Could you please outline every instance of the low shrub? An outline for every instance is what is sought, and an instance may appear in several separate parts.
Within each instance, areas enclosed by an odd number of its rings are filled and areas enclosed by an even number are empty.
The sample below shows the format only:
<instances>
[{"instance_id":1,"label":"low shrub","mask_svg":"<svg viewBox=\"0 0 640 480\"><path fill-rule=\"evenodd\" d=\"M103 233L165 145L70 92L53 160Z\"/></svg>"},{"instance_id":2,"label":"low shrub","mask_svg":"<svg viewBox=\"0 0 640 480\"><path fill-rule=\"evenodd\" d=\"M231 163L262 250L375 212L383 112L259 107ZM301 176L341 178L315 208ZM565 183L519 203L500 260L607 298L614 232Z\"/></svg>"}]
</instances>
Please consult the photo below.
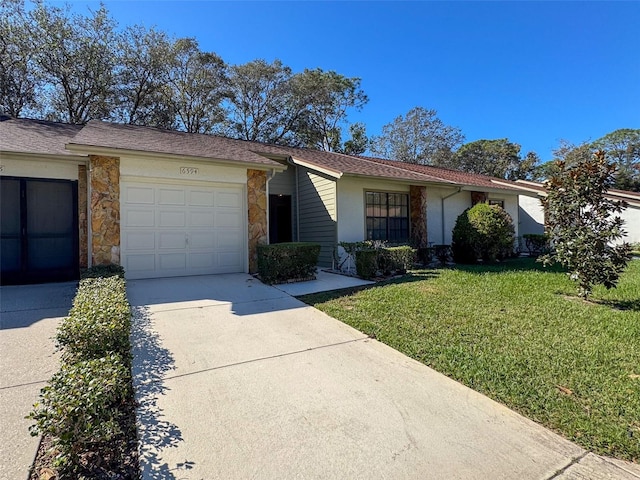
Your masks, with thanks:
<instances>
[{"instance_id":1,"label":"low shrub","mask_svg":"<svg viewBox=\"0 0 640 480\"><path fill-rule=\"evenodd\" d=\"M521 237L523 237L525 244L525 246L530 256L535 257L550 252L549 243L547 235L543 234L525 234Z\"/></svg>"},{"instance_id":2,"label":"low shrub","mask_svg":"<svg viewBox=\"0 0 640 480\"><path fill-rule=\"evenodd\" d=\"M510 215L498 205L489 205L485 203L480 203L464 211L458 218L453 230L452 253L455 261L459 263L474 263L479 259L489 262L509 257L513 252L515 230Z\"/></svg>"},{"instance_id":3,"label":"low shrub","mask_svg":"<svg viewBox=\"0 0 640 480\"><path fill-rule=\"evenodd\" d=\"M118 276L114 276L106 278L88 278L81 281L68 317L61 322L56 333L56 340L58 347L63 350L63 359L70 362L101 357L110 352L115 352L124 357L129 356L130 346L129 336L131 314L127 299L124 280Z\"/></svg>"},{"instance_id":4,"label":"low shrub","mask_svg":"<svg viewBox=\"0 0 640 480\"><path fill-rule=\"evenodd\" d=\"M40 398L27 418L36 421L30 428L30 434L48 436L54 453L53 467L59 469L57 478L94 478L96 457L104 464L117 464L127 458L131 435L135 438L130 419L134 403L131 370L130 336L131 316L121 267L93 270L80 282L69 316L62 321L56 332L57 347L62 350L61 368L41 391ZM100 271L109 277L99 277Z\"/></svg>"},{"instance_id":5,"label":"low shrub","mask_svg":"<svg viewBox=\"0 0 640 480\"><path fill-rule=\"evenodd\" d=\"M356 251L356 256L355 260L356 266L356 271L357 275L364 279L368 279L373 278L378 270L378 250L374 249L365 249Z\"/></svg>"},{"instance_id":6,"label":"low shrub","mask_svg":"<svg viewBox=\"0 0 640 480\"><path fill-rule=\"evenodd\" d=\"M404 246L390 247L386 247L379 249L378 262L378 269L386 273L396 272L399 273L404 273L411 268L416 257L416 250L406 245Z\"/></svg>"},{"instance_id":7,"label":"low shrub","mask_svg":"<svg viewBox=\"0 0 640 480\"><path fill-rule=\"evenodd\" d=\"M82 270L80 275L82 279L89 278L104 278L114 276L118 277L123 278L125 273L123 267L119 265L108 264L106 265L99 265L93 266L87 269Z\"/></svg>"},{"instance_id":8,"label":"low shrub","mask_svg":"<svg viewBox=\"0 0 640 480\"><path fill-rule=\"evenodd\" d=\"M298 242L289 242L269 245L259 245L257 250L258 252L258 272L262 281L269 284L282 283L292 280L299 279L309 279L314 277L321 247L318 243Z\"/></svg>"},{"instance_id":9,"label":"low shrub","mask_svg":"<svg viewBox=\"0 0 640 480\"><path fill-rule=\"evenodd\" d=\"M42 389L40 401L34 405L34 410L27 416L36 423L29 428L32 435L46 435L52 438L54 447L57 452L53 466L59 468L67 475L71 475L81 470L83 456L99 447L102 453L110 453L112 437L122 434L120 424L124 414L121 405L132 397L131 384L131 375L128 363L114 352L105 357L73 363L63 363L61 369L53 375L47 386Z\"/></svg>"}]
</instances>

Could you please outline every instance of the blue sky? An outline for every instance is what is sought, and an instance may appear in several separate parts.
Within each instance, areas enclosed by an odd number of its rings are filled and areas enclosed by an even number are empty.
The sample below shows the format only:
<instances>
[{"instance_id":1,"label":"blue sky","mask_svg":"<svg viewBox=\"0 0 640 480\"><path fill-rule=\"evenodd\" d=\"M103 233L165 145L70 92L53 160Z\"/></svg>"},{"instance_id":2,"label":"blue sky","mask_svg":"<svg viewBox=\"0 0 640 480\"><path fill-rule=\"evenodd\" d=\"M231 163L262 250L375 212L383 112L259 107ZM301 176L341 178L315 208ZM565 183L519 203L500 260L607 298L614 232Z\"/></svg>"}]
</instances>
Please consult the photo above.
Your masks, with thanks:
<instances>
[{"instance_id":1,"label":"blue sky","mask_svg":"<svg viewBox=\"0 0 640 480\"><path fill-rule=\"evenodd\" d=\"M260 58L270 61L277 58L296 71L317 67L362 79L362 88L371 99L361 112L353 112L348 120L365 122L368 135L379 134L383 125L416 106L434 109L445 123L461 128L467 140L506 138L523 146L523 153L532 150L548 161L561 138L576 143L596 139L618 128L640 128L640 2L551 2L477 2L379 2L361 1L343 2L323 1L253 2L104 0L104 4L121 26L137 23L157 27L172 35L197 37L203 50L217 52L228 64L237 64ZM98 1L72 1L73 8L86 12L86 7L97 8Z\"/></svg>"}]
</instances>

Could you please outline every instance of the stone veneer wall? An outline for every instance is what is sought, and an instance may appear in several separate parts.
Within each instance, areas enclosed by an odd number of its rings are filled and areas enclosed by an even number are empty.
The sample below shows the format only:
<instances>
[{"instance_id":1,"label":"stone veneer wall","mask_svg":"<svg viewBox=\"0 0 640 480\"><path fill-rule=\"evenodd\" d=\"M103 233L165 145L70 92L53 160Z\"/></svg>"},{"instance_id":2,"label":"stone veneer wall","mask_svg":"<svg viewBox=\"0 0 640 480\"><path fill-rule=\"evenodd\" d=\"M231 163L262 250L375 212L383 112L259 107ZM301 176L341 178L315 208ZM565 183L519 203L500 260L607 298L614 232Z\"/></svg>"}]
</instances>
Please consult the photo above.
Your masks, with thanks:
<instances>
[{"instance_id":1,"label":"stone veneer wall","mask_svg":"<svg viewBox=\"0 0 640 480\"><path fill-rule=\"evenodd\" d=\"M79 268L88 268L88 226L87 203L88 195L87 170L85 165L78 165L78 218L79 240Z\"/></svg>"},{"instance_id":2,"label":"stone veneer wall","mask_svg":"<svg viewBox=\"0 0 640 480\"><path fill-rule=\"evenodd\" d=\"M488 200L488 194L484 192L471 191L471 200L472 206L473 206L479 203L486 203Z\"/></svg>"},{"instance_id":3,"label":"stone veneer wall","mask_svg":"<svg viewBox=\"0 0 640 480\"><path fill-rule=\"evenodd\" d=\"M427 242L427 192L425 186L420 186L410 185L410 205L411 243L416 248L420 248L427 247L428 243Z\"/></svg>"},{"instance_id":4,"label":"stone veneer wall","mask_svg":"<svg viewBox=\"0 0 640 480\"><path fill-rule=\"evenodd\" d=\"M266 184L267 175L265 171L247 169L247 176L248 223L248 239L249 273L255 273L257 270L257 245L268 243L267 228L267 207Z\"/></svg>"},{"instance_id":5,"label":"stone veneer wall","mask_svg":"<svg viewBox=\"0 0 640 480\"><path fill-rule=\"evenodd\" d=\"M120 172L119 168L120 159L116 157L96 156L90 155L91 214L91 229L92 265L120 264Z\"/></svg>"}]
</instances>

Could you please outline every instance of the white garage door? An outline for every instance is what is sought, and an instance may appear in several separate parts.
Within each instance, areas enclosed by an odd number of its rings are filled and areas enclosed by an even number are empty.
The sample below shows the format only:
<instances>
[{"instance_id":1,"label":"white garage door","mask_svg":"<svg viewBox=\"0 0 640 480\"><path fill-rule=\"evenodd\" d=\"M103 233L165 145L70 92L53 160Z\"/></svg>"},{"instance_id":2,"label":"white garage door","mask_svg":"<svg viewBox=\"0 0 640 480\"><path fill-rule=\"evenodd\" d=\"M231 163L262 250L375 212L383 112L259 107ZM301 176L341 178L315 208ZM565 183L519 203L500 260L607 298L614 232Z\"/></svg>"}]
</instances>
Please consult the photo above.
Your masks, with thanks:
<instances>
[{"instance_id":1,"label":"white garage door","mask_svg":"<svg viewBox=\"0 0 640 480\"><path fill-rule=\"evenodd\" d=\"M246 255L245 242L243 188L239 186L225 187L123 182L121 186L121 258L128 279L243 272Z\"/></svg>"}]
</instances>

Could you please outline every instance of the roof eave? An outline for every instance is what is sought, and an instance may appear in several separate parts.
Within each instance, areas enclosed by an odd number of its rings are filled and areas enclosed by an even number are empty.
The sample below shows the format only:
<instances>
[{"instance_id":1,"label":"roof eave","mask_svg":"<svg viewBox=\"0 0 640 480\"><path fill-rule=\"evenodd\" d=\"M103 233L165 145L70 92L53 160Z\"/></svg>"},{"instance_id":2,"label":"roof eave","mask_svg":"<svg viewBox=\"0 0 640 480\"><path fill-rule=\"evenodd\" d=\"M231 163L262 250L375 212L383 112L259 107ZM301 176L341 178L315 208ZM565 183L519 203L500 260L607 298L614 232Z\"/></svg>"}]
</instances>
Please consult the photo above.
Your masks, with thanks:
<instances>
[{"instance_id":1,"label":"roof eave","mask_svg":"<svg viewBox=\"0 0 640 480\"><path fill-rule=\"evenodd\" d=\"M88 158L88 155L78 154L57 154L37 153L17 151L0 150L0 159L13 159L11 158L51 161L85 163Z\"/></svg>"},{"instance_id":2,"label":"roof eave","mask_svg":"<svg viewBox=\"0 0 640 480\"><path fill-rule=\"evenodd\" d=\"M232 160L220 158L165 153L107 147L72 143L67 143L66 147L69 151L76 152L81 152L87 155L123 156L134 156L147 159L179 160L202 163L249 168L268 171L273 170L278 172L286 170L286 166L282 165L274 160L269 160L270 163L254 162L239 160Z\"/></svg>"}]
</instances>

